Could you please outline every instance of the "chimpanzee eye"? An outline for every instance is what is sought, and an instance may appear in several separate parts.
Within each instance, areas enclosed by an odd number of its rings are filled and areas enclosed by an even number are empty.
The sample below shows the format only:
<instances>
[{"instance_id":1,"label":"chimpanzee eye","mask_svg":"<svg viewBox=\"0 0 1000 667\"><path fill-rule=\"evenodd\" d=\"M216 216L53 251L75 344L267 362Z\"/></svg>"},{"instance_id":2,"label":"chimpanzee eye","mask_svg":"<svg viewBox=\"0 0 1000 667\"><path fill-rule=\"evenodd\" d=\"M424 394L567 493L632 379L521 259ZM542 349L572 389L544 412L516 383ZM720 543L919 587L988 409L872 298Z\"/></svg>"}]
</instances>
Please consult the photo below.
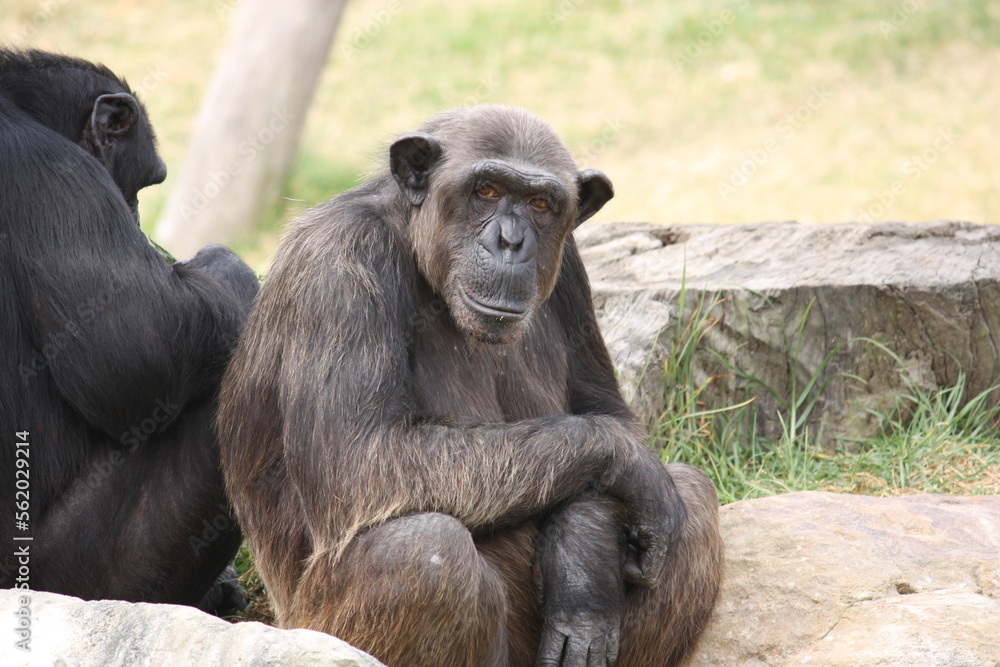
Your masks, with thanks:
<instances>
[{"instance_id":1,"label":"chimpanzee eye","mask_svg":"<svg viewBox=\"0 0 1000 667\"><path fill-rule=\"evenodd\" d=\"M500 198L501 194L498 188L491 184L487 184L482 186L477 190L477 194L484 199L494 200Z\"/></svg>"},{"instance_id":2,"label":"chimpanzee eye","mask_svg":"<svg viewBox=\"0 0 1000 667\"><path fill-rule=\"evenodd\" d=\"M550 205L549 201L542 197L532 197L528 202L529 204L535 211L544 213L550 209Z\"/></svg>"}]
</instances>

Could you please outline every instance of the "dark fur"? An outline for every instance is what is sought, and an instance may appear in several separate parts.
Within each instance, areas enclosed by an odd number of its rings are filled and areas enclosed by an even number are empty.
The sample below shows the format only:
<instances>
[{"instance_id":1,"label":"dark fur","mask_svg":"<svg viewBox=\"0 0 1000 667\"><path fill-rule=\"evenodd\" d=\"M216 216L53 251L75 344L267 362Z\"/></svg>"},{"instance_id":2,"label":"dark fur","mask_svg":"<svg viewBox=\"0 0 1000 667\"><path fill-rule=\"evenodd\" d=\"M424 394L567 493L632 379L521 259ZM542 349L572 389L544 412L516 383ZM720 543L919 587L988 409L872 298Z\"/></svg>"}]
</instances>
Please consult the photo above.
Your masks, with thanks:
<instances>
[{"instance_id":1,"label":"dark fur","mask_svg":"<svg viewBox=\"0 0 1000 667\"><path fill-rule=\"evenodd\" d=\"M147 119L133 116L127 86L108 71L80 60L45 54L0 52L0 307L0 377L0 430L6 446L0 448L0 527L0 587L26 583L32 588L79 596L193 604L199 602L236 551L241 537L224 496L212 421L219 380L256 291L256 275L233 254L219 245L207 248L191 261L170 265L147 243L122 195L163 179ZM30 432L30 531L15 530L15 432ZM14 548L30 545L29 579L21 582ZM110 114L91 124L99 95L110 94ZM85 141L92 129L100 132L97 148ZM31 543L13 542L14 535L34 537Z\"/></svg>"},{"instance_id":2,"label":"dark fur","mask_svg":"<svg viewBox=\"0 0 1000 667\"><path fill-rule=\"evenodd\" d=\"M82 147L100 161L111 175L137 218L137 194L142 188L162 182L166 176L166 168L155 147L155 136L144 107L134 95L125 80L118 77L108 68L80 59L38 51L13 51L0 49L0 95L36 121Z\"/></svg>"},{"instance_id":3,"label":"dark fur","mask_svg":"<svg viewBox=\"0 0 1000 667\"><path fill-rule=\"evenodd\" d=\"M280 248L223 383L219 421L223 468L231 496L283 626L316 628L339 636L395 666L557 664L667 665L685 656L707 620L719 588L721 560L715 492L705 475L686 466L663 466L649 450L620 393L595 319L587 278L569 231L611 197L610 184L599 172L580 172L551 128L527 112L498 106L451 111L396 141L390 153L391 172L310 211L292 227ZM484 160L497 176L499 196L476 179ZM539 192L552 202L551 215L525 207ZM521 231L538 246L532 258L522 254ZM507 318L487 314L493 306L519 315ZM501 242L489 226L500 220Z\"/></svg>"}]
</instances>

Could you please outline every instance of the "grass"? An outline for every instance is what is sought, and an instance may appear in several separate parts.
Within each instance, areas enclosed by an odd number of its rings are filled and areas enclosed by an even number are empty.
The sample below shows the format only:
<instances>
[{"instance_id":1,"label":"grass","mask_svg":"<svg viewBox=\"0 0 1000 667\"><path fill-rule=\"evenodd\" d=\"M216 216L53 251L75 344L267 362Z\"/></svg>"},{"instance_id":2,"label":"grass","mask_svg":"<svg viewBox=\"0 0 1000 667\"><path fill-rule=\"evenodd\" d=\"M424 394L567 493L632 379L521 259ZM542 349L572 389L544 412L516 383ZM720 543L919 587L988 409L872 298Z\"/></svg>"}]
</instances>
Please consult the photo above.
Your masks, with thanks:
<instances>
[{"instance_id":1,"label":"grass","mask_svg":"<svg viewBox=\"0 0 1000 667\"><path fill-rule=\"evenodd\" d=\"M1000 64L1000 3L990 0L839 1L805 0L635 0L407 0L382 23L390 0L353 0L348 6L304 132L301 151L286 186L286 206L270 224L236 246L259 271L265 268L283 222L299 211L356 184L388 139L441 109L477 101L525 105L551 121L583 164L607 171L618 193L598 219L728 223L759 220L850 221L869 214L875 219L996 221L1000 212L1000 191L993 147L1000 144L1000 90L993 83ZM142 193L142 217L151 231L176 175L197 109L226 35L233 0L172 0L84 2L11 0L0 7L0 36L5 42L58 50L104 62L141 88L171 174L167 182ZM740 170L752 172L734 192L719 192ZM896 180L904 186L887 206L877 200ZM954 140L938 151L933 145L941 130L953 130ZM911 158L933 157L915 169Z\"/></svg>"},{"instance_id":2,"label":"grass","mask_svg":"<svg viewBox=\"0 0 1000 667\"><path fill-rule=\"evenodd\" d=\"M921 394L905 397L915 415L908 425L897 424L859 450L844 448L831 452L805 437L782 437L774 443L723 428L716 431L712 423L702 424L698 436L674 443L663 450L664 460L685 462L703 469L714 481L722 504L787 492L814 490L884 496L930 493L973 495L1000 493L1000 438L997 431L997 411L978 404L974 411L959 418L948 409L949 404L962 394L962 386L957 386L933 395Z\"/></svg>"},{"instance_id":3,"label":"grass","mask_svg":"<svg viewBox=\"0 0 1000 667\"><path fill-rule=\"evenodd\" d=\"M665 369L665 409L649 440L665 460L685 462L702 469L713 479L722 503L793 491L816 490L877 495L899 495L921 493L968 495L1000 493L1000 384L975 396L966 396L964 375L954 386L932 391L924 390L903 373L905 390L892 411L879 417L883 427L881 435L862 442L843 442L833 451L818 444L807 427L809 414L825 384L817 381L825 366L825 361L804 387L794 387L779 417L783 427L781 436L771 441L757 435L753 399L729 407L706 409L702 396L714 378L699 383L695 380L694 363L701 339L716 322L713 297L703 296L686 320L680 317L673 333ZM862 341L877 346L902 368L902 362L887 347L871 340ZM685 296L682 289L680 313Z\"/></svg>"},{"instance_id":4,"label":"grass","mask_svg":"<svg viewBox=\"0 0 1000 667\"><path fill-rule=\"evenodd\" d=\"M276 625L275 614L262 579L256 569L253 555L245 539L233 563L234 568L239 574L240 583L246 593L248 605L245 610L231 620L238 621L255 621L265 623L269 625Z\"/></svg>"}]
</instances>

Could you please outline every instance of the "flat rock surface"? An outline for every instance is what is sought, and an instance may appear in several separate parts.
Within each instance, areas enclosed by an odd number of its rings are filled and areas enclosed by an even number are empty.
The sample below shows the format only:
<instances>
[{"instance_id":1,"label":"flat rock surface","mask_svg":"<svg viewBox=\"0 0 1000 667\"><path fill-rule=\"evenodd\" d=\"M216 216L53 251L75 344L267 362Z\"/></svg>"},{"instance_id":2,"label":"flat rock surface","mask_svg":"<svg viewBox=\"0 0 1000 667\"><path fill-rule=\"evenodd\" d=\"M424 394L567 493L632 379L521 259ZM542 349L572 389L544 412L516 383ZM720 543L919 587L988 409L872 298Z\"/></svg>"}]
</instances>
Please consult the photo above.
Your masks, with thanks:
<instances>
[{"instance_id":1,"label":"flat rock surface","mask_svg":"<svg viewBox=\"0 0 1000 667\"><path fill-rule=\"evenodd\" d=\"M932 495L884 498L813 492L802 492L730 504L721 509L722 530L726 545L726 578L714 618L690 665L745 667L816 665L844 667L892 666L923 667L996 667L1000 662L1000 496L958 498Z\"/></svg>"},{"instance_id":2,"label":"flat rock surface","mask_svg":"<svg viewBox=\"0 0 1000 667\"><path fill-rule=\"evenodd\" d=\"M381 667L382 663L337 638L310 630L282 630L254 622L232 624L186 606L105 601L85 601L61 595L31 591L2 590L0 594L0 637L0 664L5 667L62 665L76 667L206 667ZM29 652L18 650L14 631L21 596L29 598L31 642Z\"/></svg>"},{"instance_id":3,"label":"flat rock surface","mask_svg":"<svg viewBox=\"0 0 1000 667\"><path fill-rule=\"evenodd\" d=\"M738 286L756 290L826 285L892 284L924 287L997 277L1000 272L1000 226L944 221L932 223L869 223L801 224L792 222L727 225L657 225L645 223L612 223L584 225L574 233L592 280L604 290L620 289L679 288L683 279L696 288L722 288Z\"/></svg>"}]
</instances>

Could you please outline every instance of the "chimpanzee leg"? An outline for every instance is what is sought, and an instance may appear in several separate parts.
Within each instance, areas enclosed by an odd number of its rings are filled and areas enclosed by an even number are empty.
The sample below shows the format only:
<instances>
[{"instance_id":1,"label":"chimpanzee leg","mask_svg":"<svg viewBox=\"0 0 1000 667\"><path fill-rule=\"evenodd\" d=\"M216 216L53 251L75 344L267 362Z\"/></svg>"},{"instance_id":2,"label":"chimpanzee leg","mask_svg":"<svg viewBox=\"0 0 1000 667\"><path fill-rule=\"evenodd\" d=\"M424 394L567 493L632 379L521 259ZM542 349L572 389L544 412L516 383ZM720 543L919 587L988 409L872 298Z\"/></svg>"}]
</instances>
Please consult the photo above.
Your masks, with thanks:
<instances>
[{"instance_id":1,"label":"chimpanzee leg","mask_svg":"<svg viewBox=\"0 0 1000 667\"><path fill-rule=\"evenodd\" d=\"M506 595L501 578L488 561L479 556L471 535L462 523L448 515L428 513L395 518L358 536L335 563L331 552L312 554L284 624L289 627L307 627L328 632L377 657L391 667L464 667L475 665L502 667L507 664L507 643L503 621L506 615Z\"/></svg>"},{"instance_id":2,"label":"chimpanzee leg","mask_svg":"<svg viewBox=\"0 0 1000 667\"><path fill-rule=\"evenodd\" d=\"M683 464L669 464L668 469L687 509L687 520L665 571L666 576L657 588L650 590L630 586L626 598L626 612L622 627L620 653L616 667L677 665L688 654L708 622L722 581L723 545L718 526L718 501L714 485L700 470Z\"/></svg>"},{"instance_id":3,"label":"chimpanzee leg","mask_svg":"<svg viewBox=\"0 0 1000 667\"><path fill-rule=\"evenodd\" d=\"M501 573L508 589L508 632L512 667L534 665L544 624L564 620L588 623L586 604L593 604L595 609L612 608L618 587L624 586L624 602L616 667L676 665L689 652L708 621L721 582L722 564L722 542L718 530L718 503L714 487L703 473L682 463L667 466L688 513L679 541L674 545L664 580L653 590L622 583L621 566L624 559L625 538L621 507L612 499L586 496L566 505L545 519L539 528L527 526L505 532L480 542L480 551ZM563 553L559 566L571 580L562 582L564 592L579 584L578 606L573 604L573 595L565 596L563 605L554 611L563 611L562 618L543 619L536 601L536 557L536 546L547 549L547 541ZM572 567L571 558L574 551L595 559ZM567 642L565 656L572 649Z\"/></svg>"},{"instance_id":4,"label":"chimpanzee leg","mask_svg":"<svg viewBox=\"0 0 1000 667\"><path fill-rule=\"evenodd\" d=\"M96 451L75 481L35 523L31 587L87 598L105 598L198 605L238 549L242 537L225 497L218 459L218 448L211 429L213 406L207 402L185 406L184 413L160 433L150 425L136 425L136 437L127 447L116 442ZM172 408L167 400L162 409Z\"/></svg>"}]
</instances>

